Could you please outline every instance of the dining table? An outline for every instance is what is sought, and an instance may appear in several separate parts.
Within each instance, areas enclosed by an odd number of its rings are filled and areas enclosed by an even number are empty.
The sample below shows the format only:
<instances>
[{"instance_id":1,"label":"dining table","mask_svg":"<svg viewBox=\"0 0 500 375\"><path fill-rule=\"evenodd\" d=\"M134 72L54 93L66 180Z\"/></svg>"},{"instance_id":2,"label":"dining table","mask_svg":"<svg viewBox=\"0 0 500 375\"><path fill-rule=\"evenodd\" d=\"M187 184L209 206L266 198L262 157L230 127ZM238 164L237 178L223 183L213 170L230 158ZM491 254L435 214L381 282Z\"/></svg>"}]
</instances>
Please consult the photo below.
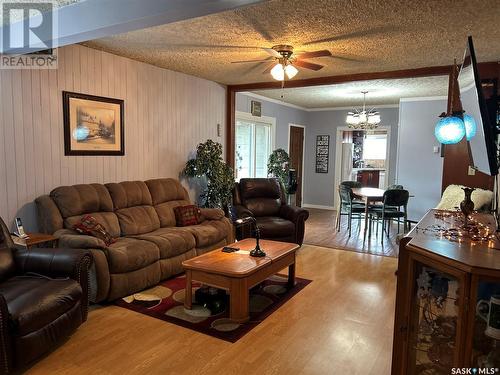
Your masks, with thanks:
<instances>
[{"instance_id":1,"label":"dining table","mask_svg":"<svg viewBox=\"0 0 500 375\"><path fill-rule=\"evenodd\" d=\"M352 192L355 198L357 198L363 201L365 205L365 216L364 221L365 221L363 238L366 239L367 230L368 228L368 237L371 238L371 225L369 225L369 214L368 212L370 204L378 202L382 202L385 190L384 189L365 187L359 188L352 188Z\"/></svg>"}]
</instances>

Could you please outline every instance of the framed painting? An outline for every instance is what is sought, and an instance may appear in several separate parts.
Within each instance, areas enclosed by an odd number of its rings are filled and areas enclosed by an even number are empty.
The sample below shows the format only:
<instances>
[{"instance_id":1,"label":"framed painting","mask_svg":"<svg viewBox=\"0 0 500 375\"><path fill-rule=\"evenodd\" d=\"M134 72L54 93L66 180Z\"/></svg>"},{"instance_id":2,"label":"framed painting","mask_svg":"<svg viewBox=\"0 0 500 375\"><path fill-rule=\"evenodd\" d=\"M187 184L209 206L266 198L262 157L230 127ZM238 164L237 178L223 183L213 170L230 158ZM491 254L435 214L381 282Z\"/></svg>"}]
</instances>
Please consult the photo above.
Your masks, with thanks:
<instances>
[{"instance_id":1,"label":"framed painting","mask_svg":"<svg viewBox=\"0 0 500 375\"><path fill-rule=\"evenodd\" d=\"M116 99L63 91L63 112L65 155L124 155L124 101L120 99Z\"/></svg>"}]
</instances>

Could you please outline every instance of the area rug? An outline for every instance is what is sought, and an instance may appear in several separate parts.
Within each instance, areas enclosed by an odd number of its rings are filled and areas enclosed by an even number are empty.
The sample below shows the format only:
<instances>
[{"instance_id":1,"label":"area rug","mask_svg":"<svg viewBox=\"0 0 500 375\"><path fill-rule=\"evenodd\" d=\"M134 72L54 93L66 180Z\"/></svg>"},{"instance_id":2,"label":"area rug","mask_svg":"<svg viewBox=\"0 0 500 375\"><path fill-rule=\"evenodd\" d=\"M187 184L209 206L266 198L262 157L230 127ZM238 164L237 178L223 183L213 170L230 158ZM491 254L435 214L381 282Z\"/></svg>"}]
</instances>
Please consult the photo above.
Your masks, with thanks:
<instances>
[{"instance_id":1,"label":"area rug","mask_svg":"<svg viewBox=\"0 0 500 375\"><path fill-rule=\"evenodd\" d=\"M290 289L286 288L287 277L280 275L272 276L250 290L250 322L239 324L229 320L229 304L225 303L222 307L223 311L213 315L208 308L196 303L195 298L195 291L201 287L201 283L193 282L193 306L191 310L184 309L185 285L185 276L183 275L163 282L157 286L121 299L114 303L118 306L132 310L149 316L231 342L236 342L311 282L309 279L296 278L296 285Z\"/></svg>"}]
</instances>

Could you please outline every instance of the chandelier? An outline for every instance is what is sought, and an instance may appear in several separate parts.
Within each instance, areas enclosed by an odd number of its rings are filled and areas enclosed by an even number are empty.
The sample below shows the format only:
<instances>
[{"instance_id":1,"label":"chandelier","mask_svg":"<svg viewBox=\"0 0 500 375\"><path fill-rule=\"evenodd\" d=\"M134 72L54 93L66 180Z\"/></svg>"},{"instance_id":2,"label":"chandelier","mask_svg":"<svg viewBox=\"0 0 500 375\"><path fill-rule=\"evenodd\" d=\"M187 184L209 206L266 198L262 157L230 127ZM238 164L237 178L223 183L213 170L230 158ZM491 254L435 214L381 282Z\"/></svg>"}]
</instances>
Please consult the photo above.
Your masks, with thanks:
<instances>
[{"instance_id":1,"label":"chandelier","mask_svg":"<svg viewBox=\"0 0 500 375\"><path fill-rule=\"evenodd\" d=\"M346 120L348 127L352 129L371 130L377 128L381 121L381 118L379 112L374 110L375 109L366 110L366 95L369 91L362 91L363 97L363 106L362 110L355 110L355 112L348 112Z\"/></svg>"}]
</instances>

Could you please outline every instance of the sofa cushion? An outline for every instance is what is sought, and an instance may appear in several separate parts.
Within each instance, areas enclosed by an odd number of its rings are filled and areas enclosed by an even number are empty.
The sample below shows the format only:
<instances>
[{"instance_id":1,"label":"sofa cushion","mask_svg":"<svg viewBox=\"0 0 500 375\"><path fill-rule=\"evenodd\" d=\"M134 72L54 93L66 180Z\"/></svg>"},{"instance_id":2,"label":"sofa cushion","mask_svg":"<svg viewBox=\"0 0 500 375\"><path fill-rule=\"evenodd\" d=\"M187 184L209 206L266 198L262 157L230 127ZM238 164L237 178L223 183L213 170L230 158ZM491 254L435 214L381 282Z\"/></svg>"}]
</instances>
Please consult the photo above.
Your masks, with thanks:
<instances>
[{"instance_id":1,"label":"sofa cushion","mask_svg":"<svg viewBox=\"0 0 500 375\"><path fill-rule=\"evenodd\" d=\"M125 208L116 211L120 226L122 235L127 236L148 233L160 228L160 222L155 210L152 206L137 206L135 207Z\"/></svg>"},{"instance_id":2,"label":"sofa cushion","mask_svg":"<svg viewBox=\"0 0 500 375\"><path fill-rule=\"evenodd\" d=\"M54 321L73 307L82 299L82 290L79 284L75 281L71 279L65 280L52 280L47 278L19 276L20 277L14 277L0 284L0 294L3 295L7 303L12 325L16 335L25 335L38 330Z\"/></svg>"},{"instance_id":3,"label":"sofa cushion","mask_svg":"<svg viewBox=\"0 0 500 375\"><path fill-rule=\"evenodd\" d=\"M152 200L151 195L145 183L141 181L126 181L119 183L109 183L105 185L109 192L114 205L115 209L119 209L144 205L152 205Z\"/></svg>"},{"instance_id":4,"label":"sofa cushion","mask_svg":"<svg viewBox=\"0 0 500 375\"><path fill-rule=\"evenodd\" d=\"M119 223L118 218L116 214L112 212L94 212L88 214L96 219L106 230L113 238L119 237L121 232ZM80 223L83 217L88 215L86 214L82 215L68 217L64 219L64 227L67 229L73 229L76 224Z\"/></svg>"},{"instance_id":5,"label":"sofa cushion","mask_svg":"<svg viewBox=\"0 0 500 375\"><path fill-rule=\"evenodd\" d=\"M196 240L196 247L204 247L212 245L220 241L228 236L226 223L223 221L206 221L201 224L185 227L185 229L190 231L194 236Z\"/></svg>"},{"instance_id":6,"label":"sofa cushion","mask_svg":"<svg viewBox=\"0 0 500 375\"><path fill-rule=\"evenodd\" d=\"M187 192L185 188L181 185L179 181L171 178L164 178L162 179L157 179L149 180L145 182L150 192L152 199L153 205L157 205L161 203L172 201L176 201L180 200L189 201L189 197Z\"/></svg>"},{"instance_id":7,"label":"sofa cushion","mask_svg":"<svg viewBox=\"0 0 500 375\"><path fill-rule=\"evenodd\" d=\"M153 242L140 240L140 239L121 237L114 243L107 248L107 257L110 273L122 273L134 271L145 267L157 261L160 257L159 248Z\"/></svg>"},{"instance_id":8,"label":"sofa cushion","mask_svg":"<svg viewBox=\"0 0 500 375\"><path fill-rule=\"evenodd\" d=\"M152 199L146 184L141 181L128 181L119 183L110 183L105 185L109 191L116 211L122 235L134 235L146 233L156 230L160 227L160 222L157 214L152 205Z\"/></svg>"},{"instance_id":9,"label":"sofa cushion","mask_svg":"<svg viewBox=\"0 0 500 375\"><path fill-rule=\"evenodd\" d=\"M293 236L295 231L295 227L294 223L288 220L277 217L257 217L256 220L259 227L261 236L264 238L275 238Z\"/></svg>"},{"instance_id":10,"label":"sofa cushion","mask_svg":"<svg viewBox=\"0 0 500 375\"><path fill-rule=\"evenodd\" d=\"M63 186L53 189L49 196L53 199L60 211L63 218L74 216L99 212L113 212L113 202L109 193L105 186L100 184L81 184L83 185Z\"/></svg>"},{"instance_id":11,"label":"sofa cushion","mask_svg":"<svg viewBox=\"0 0 500 375\"><path fill-rule=\"evenodd\" d=\"M153 206L159 218L161 227L176 227L176 218L174 210L176 207L189 205L191 203L187 200L178 200L176 201L170 201L158 204L158 205Z\"/></svg>"},{"instance_id":12,"label":"sofa cushion","mask_svg":"<svg viewBox=\"0 0 500 375\"><path fill-rule=\"evenodd\" d=\"M147 180L145 185L147 185L151 194L153 204L159 218L161 227L169 227L176 226L176 219L174 209L179 206L185 206L191 204L188 193L178 180L167 178L162 179Z\"/></svg>"},{"instance_id":13,"label":"sofa cushion","mask_svg":"<svg viewBox=\"0 0 500 375\"><path fill-rule=\"evenodd\" d=\"M160 228L152 232L133 237L135 238L152 242L160 248L160 258L165 259L173 257L184 253L192 249L194 249L196 244L194 235L187 228L168 227L170 228Z\"/></svg>"}]
</instances>

